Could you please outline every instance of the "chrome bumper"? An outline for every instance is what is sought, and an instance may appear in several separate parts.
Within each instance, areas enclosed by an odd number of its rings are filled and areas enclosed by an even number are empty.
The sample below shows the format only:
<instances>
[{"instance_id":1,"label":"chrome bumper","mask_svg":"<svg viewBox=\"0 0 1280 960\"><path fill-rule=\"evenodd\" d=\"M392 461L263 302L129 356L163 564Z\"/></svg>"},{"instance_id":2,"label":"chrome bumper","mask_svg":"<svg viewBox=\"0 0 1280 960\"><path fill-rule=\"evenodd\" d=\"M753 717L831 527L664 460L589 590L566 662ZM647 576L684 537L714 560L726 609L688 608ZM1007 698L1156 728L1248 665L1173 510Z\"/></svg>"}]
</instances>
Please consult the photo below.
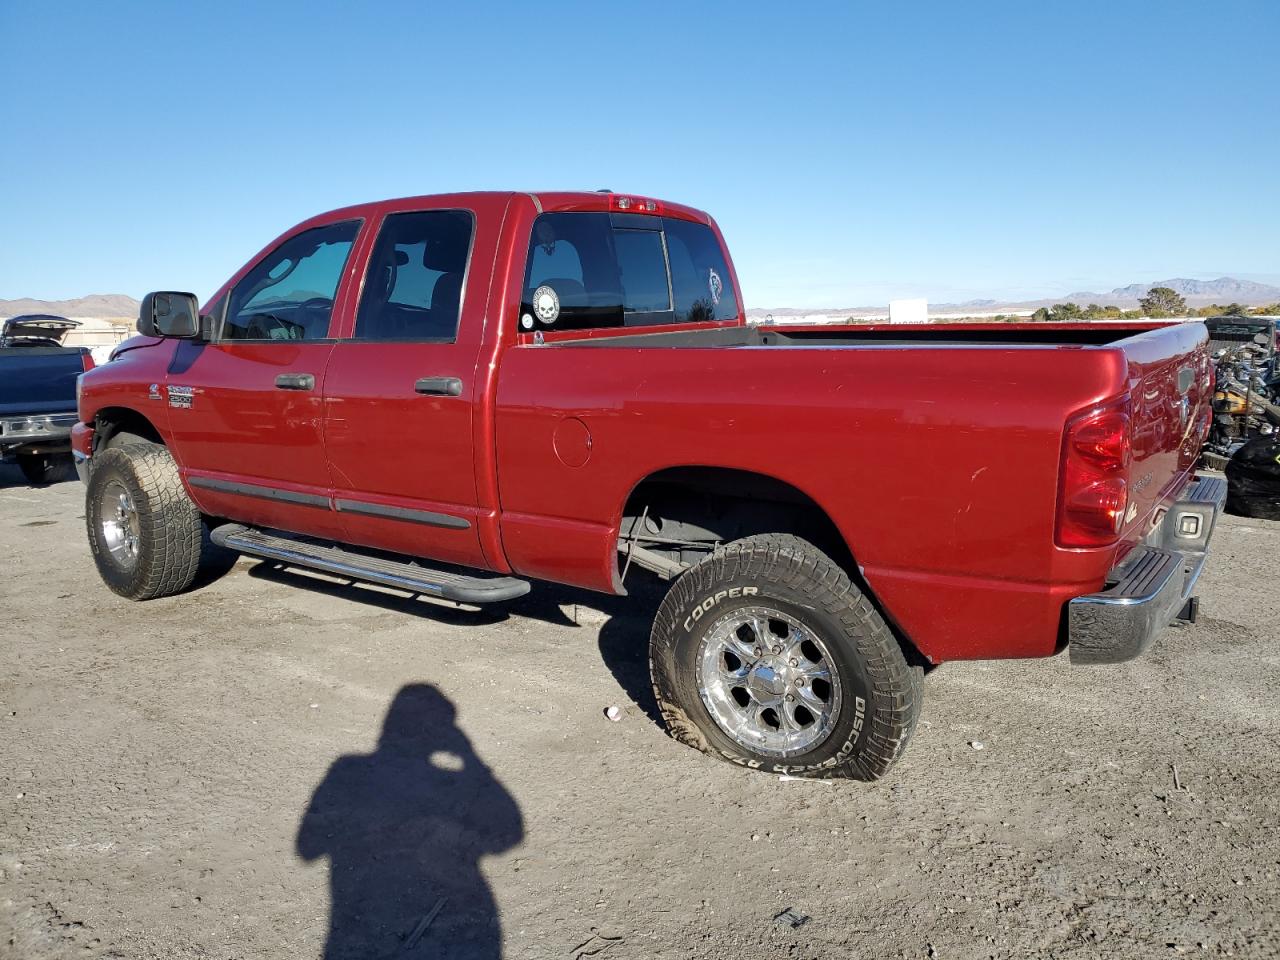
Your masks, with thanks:
<instances>
[{"instance_id":1,"label":"chrome bumper","mask_svg":"<svg viewBox=\"0 0 1280 960\"><path fill-rule=\"evenodd\" d=\"M1144 543L1134 548L1108 576L1104 591L1073 599L1068 605L1069 653L1071 663L1086 664L1119 663L1141 655L1160 632L1176 619L1194 620L1198 603L1193 593L1207 558L1209 542L1226 500L1227 482L1220 478L1201 476L1194 478Z\"/></svg>"},{"instance_id":2,"label":"chrome bumper","mask_svg":"<svg viewBox=\"0 0 1280 960\"><path fill-rule=\"evenodd\" d=\"M47 415L43 414L0 418L0 441L18 443L54 439L62 439L68 437L72 426L78 419L76 413Z\"/></svg>"}]
</instances>

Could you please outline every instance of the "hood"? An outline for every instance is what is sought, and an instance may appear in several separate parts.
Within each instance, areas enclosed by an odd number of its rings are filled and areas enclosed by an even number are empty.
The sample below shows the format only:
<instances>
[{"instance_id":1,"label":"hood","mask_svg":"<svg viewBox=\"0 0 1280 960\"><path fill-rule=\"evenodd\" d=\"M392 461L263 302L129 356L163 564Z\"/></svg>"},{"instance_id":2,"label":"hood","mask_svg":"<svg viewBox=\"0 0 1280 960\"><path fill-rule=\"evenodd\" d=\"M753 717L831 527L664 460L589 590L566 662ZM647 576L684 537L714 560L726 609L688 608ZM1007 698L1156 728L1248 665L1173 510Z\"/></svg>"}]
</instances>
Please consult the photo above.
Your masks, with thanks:
<instances>
[{"instance_id":1,"label":"hood","mask_svg":"<svg viewBox=\"0 0 1280 960\"><path fill-rule=\"evenodd\" d=\"M162 342L162 338L136 334L115 345L110 354L108 361L115 359L124 353L139 348L153 346Z\"/></svg>"}]
</instances>

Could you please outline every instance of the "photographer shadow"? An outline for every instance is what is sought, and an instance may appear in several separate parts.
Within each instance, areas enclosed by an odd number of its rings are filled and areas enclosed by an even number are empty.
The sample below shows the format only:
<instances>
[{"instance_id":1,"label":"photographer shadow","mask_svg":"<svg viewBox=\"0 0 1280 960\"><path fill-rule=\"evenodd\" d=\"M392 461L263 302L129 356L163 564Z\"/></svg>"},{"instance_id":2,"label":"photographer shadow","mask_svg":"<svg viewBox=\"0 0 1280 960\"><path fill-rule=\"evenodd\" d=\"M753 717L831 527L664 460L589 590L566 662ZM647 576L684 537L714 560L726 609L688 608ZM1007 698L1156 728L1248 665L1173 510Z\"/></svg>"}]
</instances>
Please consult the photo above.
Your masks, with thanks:
<instances>
[{"instance_id":1,"label":"photographer shadow","mask_svg":"<svg viewBox=\"0 0 1280 960\"><path fill-rule=\"evenodd\" d=\"M523 819L514 798L475 753L466 735L456 726L454 705L433 686L419 683L402 687L388 709L377 748L373 753L345 755L334 762L315 792L299 826L295 849L303 861L329 859L331 900L329 928L323 958L333 960L415 956L464 960L495 960L502 955L502 935L496 903L479 865L482 857L511 849L523 839Z\"/></svg>"}]
</instances>

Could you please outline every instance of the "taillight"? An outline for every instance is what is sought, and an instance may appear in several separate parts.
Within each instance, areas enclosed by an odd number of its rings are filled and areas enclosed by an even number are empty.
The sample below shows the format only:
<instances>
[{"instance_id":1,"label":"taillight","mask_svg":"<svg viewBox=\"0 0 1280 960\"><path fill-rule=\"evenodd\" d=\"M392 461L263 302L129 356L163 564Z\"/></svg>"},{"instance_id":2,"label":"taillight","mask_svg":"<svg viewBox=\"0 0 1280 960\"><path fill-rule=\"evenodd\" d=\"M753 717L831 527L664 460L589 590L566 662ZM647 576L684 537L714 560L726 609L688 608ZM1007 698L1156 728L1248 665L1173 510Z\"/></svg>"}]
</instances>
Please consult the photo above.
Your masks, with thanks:
<instances>
[{"instance_id":1,"label":"taillight","mask_svg":"<svg viewBox=\"0 0 1280 960\"><path fill-rule=\"evenodd\" d=\"M75 387L77 409L79 408L82 392L82 382L84 374L90 371L95 366L90 351L86 350L81 353L83 373L76 376Z\"/></svg>"},{"instance_id":2,"label":"taillight","mask_svg":"<svg viewBox=\"0 0 1280 960\"><path fill-rule=\"evenodd\" d=\"M1073 548L1100 547L1110 545L1118 539L1128 503L1128 477L1132 452L1127 398L1120 402L1087 411L1069 421L1065 432L1061 467L1056 539L1059 546Z\"/></svg>"}]
</instances>

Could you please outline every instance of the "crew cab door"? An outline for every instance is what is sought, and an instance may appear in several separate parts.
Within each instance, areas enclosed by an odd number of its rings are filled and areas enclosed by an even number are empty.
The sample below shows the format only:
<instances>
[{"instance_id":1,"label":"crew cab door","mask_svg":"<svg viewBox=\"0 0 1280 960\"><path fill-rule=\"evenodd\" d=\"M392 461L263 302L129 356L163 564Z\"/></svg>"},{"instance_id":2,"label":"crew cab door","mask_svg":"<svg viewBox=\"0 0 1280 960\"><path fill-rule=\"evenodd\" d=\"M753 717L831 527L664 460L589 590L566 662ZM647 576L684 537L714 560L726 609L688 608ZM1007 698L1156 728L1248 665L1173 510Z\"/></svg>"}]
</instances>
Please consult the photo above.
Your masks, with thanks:
<instances>
[{"instance_id":1,"label":"crew cab door","mask_svg":"<svg viewBox=\"0 0 1280 960\"><path fill-rule=\"evenodd\" d=\"M477 402L483 395L477 365L493 260L493 238L502 215L453 205L447 197L390 205L379 223L352 328L333 348L325 381L325 439L333 485L334 504L349 542L471 566L487 567L477 530L482 510L478 500L474 452Z\"/></svg>"},{"instance_id":2,"label":"crew cab door","mask_svg":"<svg viewBox=\"0 0 1280 960\"><path fill-rule=\"evenodd\" d=\"M357 218L296 230L250 266L211 310L216 324L211 342L183 341L177 348L163 387L152 388L153 401L165 403L175 454L194 497L205 512L243 522L321 536L340 536L340 524L329 503L329 472L323 446L323 383L333 344L330 326L339 322L351 293L351 252L362 223Z\"/></svg>"}]
</instances>

